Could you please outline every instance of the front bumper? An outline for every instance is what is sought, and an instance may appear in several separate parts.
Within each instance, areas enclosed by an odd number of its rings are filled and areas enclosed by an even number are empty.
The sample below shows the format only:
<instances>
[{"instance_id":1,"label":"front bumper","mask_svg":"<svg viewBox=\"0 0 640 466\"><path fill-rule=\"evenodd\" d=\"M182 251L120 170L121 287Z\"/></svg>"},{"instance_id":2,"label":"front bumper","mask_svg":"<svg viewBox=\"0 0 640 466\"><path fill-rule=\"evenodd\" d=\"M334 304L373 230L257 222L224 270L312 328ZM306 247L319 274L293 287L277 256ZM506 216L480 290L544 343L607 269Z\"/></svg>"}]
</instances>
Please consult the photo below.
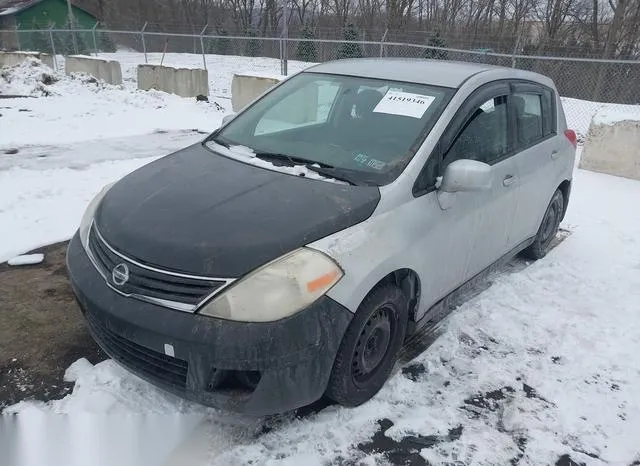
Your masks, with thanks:
<instances>
[{"instance_id":1,"label":"front bumper","mask_svg":"<svg viewBox=\"0 0 640 466\"><path fill-rule=\"evenodd\" d=\"M304 310L288 318L273 322L261 323L236 322L172 310L122 296L110 289L90 261L76 233L67 250L67 265L72 286L93 337L108 355L134 373L153 384L182 397L213 407L258 416L287 411L312 403L322 396L326 388L336 354L352 315L347 309L325 296ZM236 382L248 374L252 377L252 384Z\"/></svg>"}]
</instances>

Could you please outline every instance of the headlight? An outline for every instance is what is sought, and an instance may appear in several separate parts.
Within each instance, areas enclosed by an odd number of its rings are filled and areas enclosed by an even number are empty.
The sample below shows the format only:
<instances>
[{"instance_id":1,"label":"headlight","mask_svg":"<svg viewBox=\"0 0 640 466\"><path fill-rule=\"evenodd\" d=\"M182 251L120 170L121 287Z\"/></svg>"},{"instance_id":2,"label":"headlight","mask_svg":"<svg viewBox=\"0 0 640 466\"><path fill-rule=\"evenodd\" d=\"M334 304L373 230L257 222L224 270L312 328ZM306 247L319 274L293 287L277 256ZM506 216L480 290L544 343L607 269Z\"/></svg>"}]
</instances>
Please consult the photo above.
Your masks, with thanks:
<instances>
[{"instance_id":1,"label":"headlight","mask_svg":"<svg viewBox=\"0 0 640 466\"><path fill-rule=\"evenodd\" d=\"M302 247L258 269L232 286L203 307L199 312L206 315L235 321L262 322L278 320L292 315L306 307L323 295L342 278L343 272L335 262L323 253Z\"/></svg>"},{"instance_id":2,"label":"headlight","mask_svg":"<svg viewBox=\"0 0 640 466\"><path fill-rule=\"evenodd\" d=\"M90 202L84 212L79 229L79 235L82 244L86 251L88 248L88 239L89 229L93 220L95 213L100 202L115 182L106 185L102 189Z\"/></svg>"}]
</instances>

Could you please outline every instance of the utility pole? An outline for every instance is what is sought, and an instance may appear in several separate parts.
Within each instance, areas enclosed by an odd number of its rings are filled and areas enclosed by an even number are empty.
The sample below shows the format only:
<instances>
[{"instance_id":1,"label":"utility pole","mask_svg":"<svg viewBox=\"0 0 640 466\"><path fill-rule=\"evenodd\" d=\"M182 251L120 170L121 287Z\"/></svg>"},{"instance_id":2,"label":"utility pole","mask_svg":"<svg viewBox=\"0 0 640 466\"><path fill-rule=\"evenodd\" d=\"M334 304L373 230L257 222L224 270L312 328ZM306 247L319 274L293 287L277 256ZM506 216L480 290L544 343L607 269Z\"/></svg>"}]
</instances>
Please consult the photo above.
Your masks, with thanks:
<instances>
[{"instance_id":1,"label":"utility pole","mask_svg":"<svg viewBox=\"0 0 640 466\"><path fill-rule=\"evenodd\" d=\"M75 33L74 31L75 27L74 23L74 18L72 8L71 0L67 0L68 12L68 21L73 43L74 50L77 55L78 51L78 48Z\"/></svg>"}]
</instances>

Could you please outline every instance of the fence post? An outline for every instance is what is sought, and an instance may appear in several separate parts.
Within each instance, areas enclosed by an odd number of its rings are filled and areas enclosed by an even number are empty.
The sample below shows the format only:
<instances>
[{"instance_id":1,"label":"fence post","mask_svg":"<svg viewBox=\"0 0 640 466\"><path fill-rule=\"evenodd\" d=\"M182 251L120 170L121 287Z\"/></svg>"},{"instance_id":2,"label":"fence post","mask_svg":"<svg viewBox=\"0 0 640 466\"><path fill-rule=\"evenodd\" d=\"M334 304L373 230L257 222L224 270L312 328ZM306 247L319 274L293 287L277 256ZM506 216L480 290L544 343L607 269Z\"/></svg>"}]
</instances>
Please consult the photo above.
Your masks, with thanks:
<instances>
[{"instance_id":1,"label":"fence post","mask_svg":"<svg viewBox=\"0 0 640 466\"><path fill-rule=\"evenodd\" d=\"M283 9L283 29L281 39L281 74L287 77L288 71L288 31L289 9L288 0L284 0Z\"/></svg>"},{"instance_id":2,"label":"fence post","mask_svg":"<svg viewBox=\"0 0 640 466\"><path fill-rule=\"evenodd\" d=\"M204 44L203 36L208 26L208 22L203 28L200 34L200 40L202 55L204 67L205 71L207 69Z\"/></svg>"},{"instance_id":3,"label":"fence post","mask_svg":"<svg viewBox=\"0 0 640 466\"><path fill-rule=\"evenodd\" d=\"M364 29L362 32L362 39L361 39L363 43L362 45L363 51L363 56L366 57L370 54L368 54L367 46L368 45L363 42L366 42L366 33Z\"/></svg>"},{"instance_id":4,"label":"fence post","mask_svg":"<svg viewBox=\"0 0 640 466\"><path fill-rule=\"evenodd\" d=\"M75 34L75 17L73 13L72 8L71 0L67 0L68 13L68 17L69 29L72 37L72 41L74 49L75 54L78 54L78 46Z\"/></svg>"},{"instance_id":5,"label":"fence post","mask_svg":"<svg viewBox=\"0 0 640 466\"><path fill-rule=\"evenodd\" d=\"M58 72L56 53L53 35L53 30L54 24L50 22L49 33L49 34L51 45L52 54L54 66L54 70Z\"/></svg>"},{"instance_id":6,"label":"fence post","mask_svg":"<svg viewBox=\"0 0 640 466\"><path fill-rule=\"evenodd\" d=\"M169 37L166 37L165 40L165 44L163 49L163 53L161 59L160 66L162 66L168 46L169 42Z\"/></svg>"},{"instance_id":7,"label":"fence post","mask_svg":"<svg viewBox=\"0 0 640 466\"><path fill-rule=\"evenodd\" d=\"M381 39L380 46L380 57L382 58L384 54L384 43L386 39L388 31L388 28L386 28L384 33Z\"/></svg>"},{"instance_id":8,"label":"fence post","mask_svg":"<svg viewBox=\"0 0 640 466\"><path fill-rule=\"evenodd\" d=\"M512 56L512 68L516 68L516 55L518 52L521 37L520 33L516 38L516 40L513 51Z\"/></svg>"},{"instance_id":9,"label":"fence post","mask_svg":"<svg viewBox=\"0 0 640 466\"><path fill-rule=\"evenodd\" d=\"M92 29L92 35L93 39L94 51L95 55L98 56L98 52L96 36L96 28L98 27L99 23L97 20L96 23Z\"/></svg>"},{"instance_id":10,"label":"fence post","mask_svg":"<svg viewBox=\"0 0 640 466\"><path fill-rule=\"evenodd\" d=\"M148 23L146 22L145 22L141 31L141 37L144 55L145 59L145 63L148 63L147 52L145 38L144 33L146 29Z\"/></svg>"}]
</instances>

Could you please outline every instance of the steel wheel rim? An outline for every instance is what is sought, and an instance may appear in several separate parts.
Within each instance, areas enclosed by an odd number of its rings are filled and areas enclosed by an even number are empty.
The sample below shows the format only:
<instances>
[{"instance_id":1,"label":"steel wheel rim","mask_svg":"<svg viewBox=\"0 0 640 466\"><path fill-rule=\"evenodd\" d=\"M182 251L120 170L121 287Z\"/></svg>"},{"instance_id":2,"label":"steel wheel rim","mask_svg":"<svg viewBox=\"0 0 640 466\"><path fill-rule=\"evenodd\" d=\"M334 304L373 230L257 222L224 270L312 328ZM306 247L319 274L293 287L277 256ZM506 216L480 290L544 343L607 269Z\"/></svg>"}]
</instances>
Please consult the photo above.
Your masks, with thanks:
<instances>
[{"instance_id":1,"label":"steel wheel rim","mask_svg":"<svg viewBox=\"0 0 640 466\"><path fill-rule=\"evenodd\" d=\"M354 382L357 386L362 386L368 382L376 373L388 352L395 327L393 321L393 310L386 306L379 309L373 314L368 319L360 333L352 357L352 375Z\"/></svg>"},{"instance_id":2,"label":"steel wheel rim","mask_svg":"<svg viewBox=\"0 0 640 466\"><path fill-rule=\"evenodd\" d=\"M552 235L555 229L555 226L557 222L558 211L557 200L551 206L545 217L543 224L541 239L544 245L552 239Z\"/></svg>"}]
</instances>

